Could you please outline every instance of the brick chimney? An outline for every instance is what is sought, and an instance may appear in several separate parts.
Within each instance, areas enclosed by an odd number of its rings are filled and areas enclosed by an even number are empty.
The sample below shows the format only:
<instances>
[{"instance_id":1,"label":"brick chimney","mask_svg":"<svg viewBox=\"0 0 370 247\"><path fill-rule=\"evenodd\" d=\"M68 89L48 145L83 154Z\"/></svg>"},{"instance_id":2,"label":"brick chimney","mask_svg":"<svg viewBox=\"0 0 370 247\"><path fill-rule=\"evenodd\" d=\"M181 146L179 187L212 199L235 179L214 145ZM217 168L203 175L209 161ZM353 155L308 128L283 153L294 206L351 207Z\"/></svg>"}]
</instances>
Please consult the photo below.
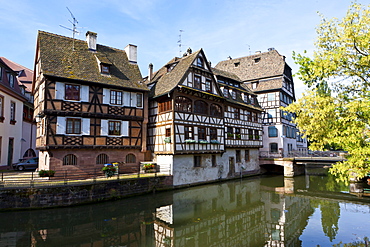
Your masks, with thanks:
<instances>
[{"instance_id":1,"label":"brick chimney","mask_svg":"<svg viewBox=\"0 0 370 247\"><path fill-rule=\"evenodd\" d=\"M128 59L131 64L137 64L137 46L135 45L130 44L126 46L125 49L124 49L127 55Z\"/></svg>"},{"instance_id":2,"label":"brick chimney","mask_svg":"<svg viewBox=\"0 0 370 247\"><path fill-rule=\"evenodd\" d=\"M149 65L148 77L148 81L151 82L153 74L153 65L151 62Z\"/></svg>"},{"instance_id":3,"label":"brick chimney","mask_svg":"<svg viewBox=\"0 0 370 247\"><path fill-rule=\"evenodd\" d=\"M86 41L88 45L89 50L96 51L97 41L97 33L96 33L89 31L86 34Z\"/></svg>"}]
</instances>

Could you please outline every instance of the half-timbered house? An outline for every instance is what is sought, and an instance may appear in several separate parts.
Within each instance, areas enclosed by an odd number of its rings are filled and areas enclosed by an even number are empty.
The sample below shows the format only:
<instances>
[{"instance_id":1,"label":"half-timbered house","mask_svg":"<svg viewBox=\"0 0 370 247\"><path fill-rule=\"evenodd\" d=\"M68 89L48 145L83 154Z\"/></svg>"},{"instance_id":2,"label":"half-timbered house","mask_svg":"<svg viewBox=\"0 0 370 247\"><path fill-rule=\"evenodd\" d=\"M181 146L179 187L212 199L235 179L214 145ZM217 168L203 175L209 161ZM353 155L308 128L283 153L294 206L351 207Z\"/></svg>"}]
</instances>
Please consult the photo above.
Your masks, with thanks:
<instances>
[{"instance_id":1,"label":"half-timbered house","mask_svg":"<svg viewBox=\"0 0 370 247\"><path fill-rule=\"evenodd\" d=\"M306 140L302 138L296 126L292 121L292 115L279 109L286 106L295 100L294 84L291 69L285 60L285 56L280 55L274 48L270 48L268 52L256 52L256 54L249 56L222 61L217 64L215 68L236 74L245 85L258 95L258 101L265 112L263 118L263 146L260 150L262 156L268 155L271 156L287 156L291 154L296 154L295 150L303 153L307 152L307 144Z\"/></svg>"},{"instance_id":2,"label":"half-timbered house","mask_svg":"<svg viewBox=\"0 0 370 247\"><path fill-rule=\"evenodd\" d=\"M35 102L35 114L38 124L37 147L40 151L39 169L50 169L58 171L63 170L89 173L100 170L105 163L120 162L119 172L132 172L138 169L140 161L144 160L146 149L147 100L148 88L140 82L142 78L137 62L137 48L133 45L129 45L123 50L97 44L97 33L87 32L86 41L74 39L50 33L39 31L37 41L33 90Z\"/></svg>"},{"instance_id":3,"label":"half-timbered house","mask_svg":"<svg viewBox=\"0 0 370 247\"><path fill-rule=\"evenodd\" d=\"M217 82L225 98L224 105L225 144L225 152L224 156L228 159L228 172L228 176L234 176L235 174L254 173L258 173L260 169L259 166L259 150L262 146L262 121L261 116L262 110L258 102L256 93L255 94L245 86L235 74L214 68L212 70L217 79Z\"/></svg>"},{"instance_id":4,"label":"half-timbered house","mask_svg":"<svg viewBox=\"0 0 370 247\"><path fill-rule=\"evenodd\" d=\"M241 86L234 87L238 95L242 95L249 99L248 104L236 98L228 100L220 89L219 85L202 49L192 53L190 49L182 58L174 58L159 70L153 74L151 64L147 84L151 90L149 100L148 147L154 154L154 159L162 171L169 171L173 176L173 182L175 186L213 181L219 179L231 178L239 175L243 168L251 167L250 157L253 156L253 167L249 171L259 172L257 149L261 146L260 134L262 124L257 122L262 110L256 105L250 104L250 98L257 100L252 92ZM234 115L228 111L235 108L239 109L243 114L249 112L255 116L255 123L246 118L234 120ZM237 133L234 138L228 138L227 132L230 127ZM253 139L244 140L250 128L253 132ZM225 89L230 87L219 84ZM258 140L254 138L258 134Z\"/></svg>"}]
</instances>

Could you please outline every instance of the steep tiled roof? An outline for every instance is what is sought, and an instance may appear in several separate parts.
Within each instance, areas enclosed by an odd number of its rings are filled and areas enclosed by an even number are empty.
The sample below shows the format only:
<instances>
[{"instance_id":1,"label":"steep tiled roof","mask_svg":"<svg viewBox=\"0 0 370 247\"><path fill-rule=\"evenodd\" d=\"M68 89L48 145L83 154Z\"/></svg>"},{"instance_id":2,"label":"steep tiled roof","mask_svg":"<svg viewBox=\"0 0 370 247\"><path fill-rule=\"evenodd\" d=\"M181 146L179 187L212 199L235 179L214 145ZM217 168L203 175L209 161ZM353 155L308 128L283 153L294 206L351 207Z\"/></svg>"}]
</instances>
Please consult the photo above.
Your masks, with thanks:
<instances>
[{"instance_id":1,"label":"steep tiled roof","mask_svg":"<svg viewBox=\"0 0 370 247\"><path fill-rule=\"evenodd\" d=\"M219 62L216 66L216 68L236 74L243 82L257 79L264 78L272 77L284 74L284 69L286 65L284 58L285 57L281 55L274 49L267 52L255 54L250 56L227 60Z\"/></svg>"},{"instance_id":2,"label":"steep tiled roof","mask_svg":"<svg viewBox=\"0 0 370 247\"><path fill-rule=\"evenodd\" d=\"M258 81L257 87L255 89L250 89L255 92L271 90L281 89L283 86L283 78L279 77L277 77L275 78L267 79ZM250 84L248 84L246 85L250 87Z\"/></svg>"},{"instance_id":3,"label":"steep tiled roof","mask_svg":"<svg viewBox=\"0 0 370 247\"><path fill-rule=\"evenodd\" d=\"M216 75L222 76L224 77L233 79L233 80L241 82L240 78L235 74L234 73L223 70L216 68L212 68L212 72Z\"/></svg>"},{"instance_id":4,"label":"steep tiled roof","mask_svg":"<svg viewBox=\"0 0 370 247\"><path fill-rule=\"evenodd\" d=\"M87 81L135 89L148 90L146 85L140 83L142 77L138 65L129 63L127 56L125 51L98 44L96 51L89 50L86 41L66 37L42 31L38 32L38 47L40 52L41 72L46 76L52 76L71 79ZM110 65L110 75L101 75L98 60L103 63Z\"/></svg>"},{"instance_id":5,"label":"steep tiled roof","mask_svg":"<svg viewBox=\"0 0 370 247\"><path fill-rule=\"evenodd\" d=\"M157 97L168 93L172 91L181 81L190 66L201 51L202 50L198 50L198 51L186 56L182 58L174 58L154 74L151 83L154 82L155 84L151 90L150 97ZM167 67L173 63L177 63L175 67L169 72L167 72Z\"/></svg>"},{"instance_id":6,"label":"steep tiled roof","mask_svg":"<svg viewBox=\"0 0 370 247\"><path fill-rule=\"evenodd\" d=\"M17 78L20 84L21 85L25 86L27 91L31 92L32 91L32 87L33 71L8 59L4 57L0 57L1 60L11 69L15 72L19 73L18 74Z\"/></svg>"}]
</instances>

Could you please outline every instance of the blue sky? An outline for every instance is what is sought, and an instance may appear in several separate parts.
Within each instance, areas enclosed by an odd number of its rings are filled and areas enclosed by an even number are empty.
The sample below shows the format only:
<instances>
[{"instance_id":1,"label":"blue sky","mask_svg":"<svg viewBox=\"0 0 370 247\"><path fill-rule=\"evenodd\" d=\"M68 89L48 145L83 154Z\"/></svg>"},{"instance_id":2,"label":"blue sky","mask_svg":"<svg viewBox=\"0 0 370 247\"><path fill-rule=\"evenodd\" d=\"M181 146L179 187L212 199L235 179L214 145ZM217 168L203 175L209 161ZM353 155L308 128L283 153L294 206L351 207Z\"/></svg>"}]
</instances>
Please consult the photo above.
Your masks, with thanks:
<instances>
[{"instance_id":1,"label":"blue sky","mask_svg":"<svg viewBox=\"0 0 370 247\"><path fill-rule=\"evenodd\" d=\"M188 0L184 1L172 0L68 0L58 1L32 0L0 0L0 55L29 68L33 69L37 31L41 30L71 37L73 33L59 26L61 25L72 28L71 17L66 7L70 9L78 21L78 29L81 33L76 38L85 40L85 32L90 31L98 33L98 43L122 49L129 43L138 45L138 62L143 76L147 75L149 62L154 64L154 70L158 69L172 58L179 55L179 34L182 29L182 54L190 46L193 51L203 48L208 59L215 65L229 56L235 58L253 54L257 51L267 51L271 46L287 57L287 61L295 73L298 69L291 58L293 51L300 52L306 50L310 53L314 48L313 44L316 38L315 27L320 23L319 11L326 17L343 17L352 1L348 0L206 0ZM296 89L300 95L304 87L296 78ZM357 2L369 6L370 0L363 0Z\"/></svg>"}]
</instances>

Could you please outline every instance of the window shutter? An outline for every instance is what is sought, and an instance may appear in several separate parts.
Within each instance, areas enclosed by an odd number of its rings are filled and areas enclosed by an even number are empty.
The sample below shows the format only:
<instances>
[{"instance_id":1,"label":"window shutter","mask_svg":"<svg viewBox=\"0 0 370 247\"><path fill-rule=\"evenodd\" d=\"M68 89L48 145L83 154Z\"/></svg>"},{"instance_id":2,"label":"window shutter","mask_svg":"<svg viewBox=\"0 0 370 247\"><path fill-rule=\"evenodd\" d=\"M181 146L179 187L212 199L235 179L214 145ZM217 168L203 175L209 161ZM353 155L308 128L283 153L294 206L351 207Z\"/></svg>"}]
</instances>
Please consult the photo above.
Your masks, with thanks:
<instances>
[{"instance_id":1,"label":"window shutter","mask_svg":"<svg viewBox=\"0 0 370 247\"><path fill-rule=\"evenodd\" d=\"M122 121L121 124L121 135L124 136L129 136L129 121Z\"/></svg>"},{"instance_id":2,"label":"window shutter","mask_svg":"<svg viewBox=\"0 0 370 247\"><path fill-rule=\"evenodd\" d=\"M65 100L64 99L65 91L65 88L64 83L60 82L56 82L55 89L55 99Z\"/></svg>"}]
</instances>

